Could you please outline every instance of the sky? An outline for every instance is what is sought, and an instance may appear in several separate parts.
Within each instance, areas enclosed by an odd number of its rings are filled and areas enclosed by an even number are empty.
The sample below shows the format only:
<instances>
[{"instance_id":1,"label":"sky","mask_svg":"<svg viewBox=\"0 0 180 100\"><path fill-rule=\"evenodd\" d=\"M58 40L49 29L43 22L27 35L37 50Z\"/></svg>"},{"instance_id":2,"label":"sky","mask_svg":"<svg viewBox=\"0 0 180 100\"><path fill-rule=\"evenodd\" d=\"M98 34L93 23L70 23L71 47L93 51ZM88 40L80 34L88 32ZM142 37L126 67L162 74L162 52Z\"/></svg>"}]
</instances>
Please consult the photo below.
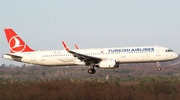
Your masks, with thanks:
<instances>
[{"instance_id":1,"label":"sky","mask_svg":"<svg viewBox=\"0 0 180 100\"><path fill-rule=\"evenodd\" d=\"M1 0L0 7L0 54L8 53L10 52L8 46L5 36L4 32L4 28L11 28L32 48L36 50L57 50L63 49L62 40L66 42L70 48L75 49L74 44L76 44L81 48L102 48L111 47L144 46L151 46L155 45L164 46L172 49L176 52L180 54L180 6L180 0L50 0ZM0 58L0 64L23 64L21 63L15 63L17 62Z\"/></svg>"}]
</instances>

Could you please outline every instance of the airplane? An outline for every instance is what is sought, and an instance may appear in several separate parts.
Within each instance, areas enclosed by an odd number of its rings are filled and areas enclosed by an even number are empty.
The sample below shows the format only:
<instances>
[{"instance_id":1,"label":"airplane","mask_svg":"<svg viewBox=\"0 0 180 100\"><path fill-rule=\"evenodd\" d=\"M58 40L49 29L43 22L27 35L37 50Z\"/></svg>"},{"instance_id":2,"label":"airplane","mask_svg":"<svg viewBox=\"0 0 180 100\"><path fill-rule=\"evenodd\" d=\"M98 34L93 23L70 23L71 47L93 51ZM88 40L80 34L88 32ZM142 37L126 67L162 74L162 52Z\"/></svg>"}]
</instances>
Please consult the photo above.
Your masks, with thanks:
<instances>
[{"instance_id":1,"label":"airplane","mask_svg":"<svg viewBox=\"0 0 180 100\"><path fill-rule=\"evenodd\" d=\"M157 70L159 71L161 70L159 62L161 62L173 60L177 58L178 54L174 52L170 49L166 47L158 46L147 46L131 47L127 47L107 48L103 48L85 49L81 49L77 48L72 50L68 47L64 41L62 41L63 47L64 45L64 50L54 50L44 51L34 50L29 47L14 31L13 29L9 28L5 29L4 29L9 47L10 51L10 53L4 54L3 53L2 58L15 61L31 64L38 65L53 67L54 66L89 66L88 73L91 74L95 74L96 72L95 68L99 68L110 69L118 68L120 64L131 63L142 63L153 62L151 63L157 62Z\"/></svg>"}]
</instances>

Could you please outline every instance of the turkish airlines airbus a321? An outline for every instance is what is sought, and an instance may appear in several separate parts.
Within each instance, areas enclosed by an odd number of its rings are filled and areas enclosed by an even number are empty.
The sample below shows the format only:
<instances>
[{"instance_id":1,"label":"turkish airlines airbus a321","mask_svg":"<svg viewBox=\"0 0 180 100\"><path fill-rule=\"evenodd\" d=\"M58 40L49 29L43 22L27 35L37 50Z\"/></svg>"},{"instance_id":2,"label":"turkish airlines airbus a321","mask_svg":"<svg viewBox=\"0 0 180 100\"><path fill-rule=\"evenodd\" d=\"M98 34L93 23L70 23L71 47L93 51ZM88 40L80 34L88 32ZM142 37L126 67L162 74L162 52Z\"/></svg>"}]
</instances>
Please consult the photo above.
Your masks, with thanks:
<instances>
[{"instance_id":1,"label":"turkish airlines airbus a321","mask_svg":"<svg viewBox=\"0 0 180 100\"><path fill-rule=\"evenodd\" d=\"M40 51L36 51L30 48L12 29L4 29L9 46L9 48L11 53L5 54L2 57L6 59L32 64L46 66L76 66L80 65L85 66L90 66L90 68L88 71L89 74L95 74L95 67L100 68L109 69L118 68L119 64L128 63L138 63L153 62L157 62L158 68L157 68L160 72L161 68L159 66L159 62L168 61L178 58L178 54L174 52L170 49L166 47L156 46L150 46L132 47L128 47L108 48L104 48L84 49L78 49L77 45L75 50L71 50L63 41L62 43L65 49L66 50L60 50Z\"/></svg>"}]
</instances>

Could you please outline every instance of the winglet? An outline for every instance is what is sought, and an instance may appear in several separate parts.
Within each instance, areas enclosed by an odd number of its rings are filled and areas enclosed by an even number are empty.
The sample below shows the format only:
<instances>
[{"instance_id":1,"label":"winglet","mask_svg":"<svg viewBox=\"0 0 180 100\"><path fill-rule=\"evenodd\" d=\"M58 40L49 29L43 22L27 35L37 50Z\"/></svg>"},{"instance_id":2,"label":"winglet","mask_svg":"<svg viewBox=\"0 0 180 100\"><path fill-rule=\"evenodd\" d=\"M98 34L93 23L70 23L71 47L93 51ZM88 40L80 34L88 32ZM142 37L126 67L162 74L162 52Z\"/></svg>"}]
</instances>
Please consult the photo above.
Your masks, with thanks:
<instances>
[{"instance_id":1,"label":"winglet","mask_svg":"<svg viewBox=\"0 0 180 100\"><path fill-rule=\"evenodd\" d=\"M79 49L79 47L75 44L76 49Z\"/></svg>"},{"instance_id":2,"label":"winglet","mask_svg":"<svg viewBox=\"0 0 180 100\"><path fill-rule=\"evenodd\" d=\"M71 50L69 48L63 40L62 43L64 47L66 50L67 51Z\"/></svg>"}]
</instances>

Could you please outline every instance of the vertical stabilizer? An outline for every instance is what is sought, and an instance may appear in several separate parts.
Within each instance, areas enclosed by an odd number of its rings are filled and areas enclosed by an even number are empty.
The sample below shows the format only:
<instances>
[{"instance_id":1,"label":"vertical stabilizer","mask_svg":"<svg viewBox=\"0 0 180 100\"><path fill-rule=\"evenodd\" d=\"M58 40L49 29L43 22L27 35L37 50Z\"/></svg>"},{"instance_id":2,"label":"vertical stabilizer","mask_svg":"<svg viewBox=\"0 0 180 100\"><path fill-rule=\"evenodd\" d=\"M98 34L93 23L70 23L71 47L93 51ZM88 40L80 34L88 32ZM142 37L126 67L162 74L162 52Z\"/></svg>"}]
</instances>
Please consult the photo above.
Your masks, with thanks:
<instances>
[{"instance_id":1,"label":"vertical stabilizer","mask_svg":"<svg viewBox=\"0 0 180 100\"><path fill-rule=\"evenodd\" d=\"M26 52L35 51L31 49L18 35L11 29L4 29L6 36L9 47L11 53L22 52Z\"/></svg>"}]
</instances>

